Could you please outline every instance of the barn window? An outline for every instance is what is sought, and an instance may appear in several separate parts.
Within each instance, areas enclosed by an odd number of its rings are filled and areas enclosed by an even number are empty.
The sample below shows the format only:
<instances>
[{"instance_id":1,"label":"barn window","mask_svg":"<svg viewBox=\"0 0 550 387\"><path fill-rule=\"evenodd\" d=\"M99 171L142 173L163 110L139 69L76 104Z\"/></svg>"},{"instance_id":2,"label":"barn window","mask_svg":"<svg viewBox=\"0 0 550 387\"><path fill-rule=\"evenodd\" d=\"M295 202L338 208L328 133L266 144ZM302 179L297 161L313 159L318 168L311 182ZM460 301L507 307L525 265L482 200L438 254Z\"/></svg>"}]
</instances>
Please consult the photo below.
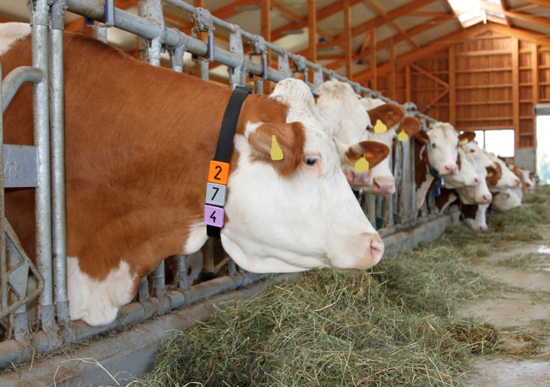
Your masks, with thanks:
<instances>
[{"instance_id":1,"label":"barn window","mask_svg":"<svg viewBox=\"0 0 550 387\"><path fill-rule=\"evenodd\" d=\"M506 24L506 19L502 7L501 0L489 0L485 1L475 0L448 0L449 5L451 6L458 19L464 28L466 28L478 23L482 22L486 24L488 20L494 22L502 24Z\"/></svg>"},{"instance_id":2,"label":"barn window","mask_svg":"<svg viewBox=\"0 0 550 387\"><path fill-rule=\"evenodd\" d=\"M497 156L506 157L514 157L515 137L514 129L507 129L505 130L497 130L475 131L476 135L475 139L480 147L485 149L489 152L493 153Z\"/></svg>"},{"instance_id":3,"label":"barn window","mask_svg":"<svg viewBox=\"0 0 550 387\"><path fill-rule=\"evenodd\" d=\"M536 162L537 173L539 176L542 184L550 184L550 150L547 145L550 144L550 115L538 115L537 111L536 124L537 141Z\"/></svg>"}]
</instances>

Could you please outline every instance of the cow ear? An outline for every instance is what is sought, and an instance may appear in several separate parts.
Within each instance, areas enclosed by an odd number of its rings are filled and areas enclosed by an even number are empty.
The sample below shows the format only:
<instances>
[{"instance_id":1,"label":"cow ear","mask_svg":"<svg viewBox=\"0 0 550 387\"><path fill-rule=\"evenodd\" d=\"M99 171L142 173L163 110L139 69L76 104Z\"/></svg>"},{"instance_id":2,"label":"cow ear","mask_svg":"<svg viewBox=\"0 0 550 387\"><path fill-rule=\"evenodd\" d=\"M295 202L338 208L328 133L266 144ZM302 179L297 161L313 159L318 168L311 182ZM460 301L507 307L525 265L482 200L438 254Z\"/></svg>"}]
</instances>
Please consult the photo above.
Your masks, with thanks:
<instances>
[{"instance_id":1,"label":"cow ear","mask_svg":"<svg viewBox=\"0 0 550 387\"><path fill-rule=\"evenodd\" d=\"M305 133L302 124L298 122L283 124L263 124L254 131L248 135L248 141L256 159L266 162L272 165L281 176L289 176L299 167L303 158L305 139Z\"/></svg>"},{"instance_id":2,"label":"cow ear","mask_svg":"<svg viewBox=\"0 0 550 387\"><path fill-rule=\"evenodd\" d=\"M498 184L498 181L502 175L500 168L486 167L487 172L487 176L486 181L489 185L493 185L493 186Z\"/></svg>"},{"instance_id":3,"label":"cow ear","mask_svg":"<svg viewBox=\"0 0 550 387\"><path fill-rule=\"evenodd\" d=\"M476 133L471 131L465 131L458 136L459 140L462 144L466 144L474 140Z\"/></svg>"},{"instance_id":4,"label":"cow ear","mask_svg":"<svg viewBox=\"0 0 550 387\"><path fill-rule=\"evenodd\" d=\"M369 168L373 168L377 165L388 156L390 151L388 147L384 144L374 141L362 141L364 142L357 143L351 146L349 146L345 152L344 162L349 165L354 167L356 163L360 158L364 156L369 163Z\"/></svg>"},{"instance_id":5,"label":"cow ear","mask_svg":"<svg viewBox=\"0 0 550 387\"><path fill-rule=\"evenodd\" d=\"M404 109L399 106L393 104L389 104L385 104L375 108L368 111L367 112L370 118L372 125L375 126L378 120L385 124L388 129L398 124L403 118L405 116Z\"/></svg>"},{"instance_id":6,"label":"cow ear","mask_svg":"<svg viewBox=\"0 0 550 387\"><path fill-rule=\"evenodd\" d=\"M421 126L419 118L413 117L408 116L403 118L399 131L400 133L402 129L408 136L408 137L412 137L414 136L421 131Z\"/></svg>"},{"instance_id":7,"label":"cow ear","mask_svg":"<svg viewBox=\"0 0 550 387\"><path fill-rule=\"evenodd\" d=\"M429 138L426 131L420 130L414 137L416 140L422 144L426 144L429 143Z\"/></svg>"}]
</instances>

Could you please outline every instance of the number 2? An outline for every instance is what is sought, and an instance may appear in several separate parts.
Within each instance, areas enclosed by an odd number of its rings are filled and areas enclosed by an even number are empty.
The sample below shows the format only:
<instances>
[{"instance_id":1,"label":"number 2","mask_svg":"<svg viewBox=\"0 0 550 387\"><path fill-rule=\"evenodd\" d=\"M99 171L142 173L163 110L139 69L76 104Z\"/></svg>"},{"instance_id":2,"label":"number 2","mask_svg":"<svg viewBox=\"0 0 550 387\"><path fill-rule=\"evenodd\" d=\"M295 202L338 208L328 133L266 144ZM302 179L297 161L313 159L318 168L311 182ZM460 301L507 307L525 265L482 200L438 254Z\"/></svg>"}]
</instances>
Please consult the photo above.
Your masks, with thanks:
<instances>
[{"instance_id":1,"label":"number 2","mask_svg":"<svg viewBox=\"0 0 550 387\"><path fill-rule=\"evenodd\" d=\"M215 167L215 168L218 172L215 174L214 179L217 180L221 180L219 176L219 175L222 171L222 167L218 165L216 166Z\"/></svg>"}]
</instances>

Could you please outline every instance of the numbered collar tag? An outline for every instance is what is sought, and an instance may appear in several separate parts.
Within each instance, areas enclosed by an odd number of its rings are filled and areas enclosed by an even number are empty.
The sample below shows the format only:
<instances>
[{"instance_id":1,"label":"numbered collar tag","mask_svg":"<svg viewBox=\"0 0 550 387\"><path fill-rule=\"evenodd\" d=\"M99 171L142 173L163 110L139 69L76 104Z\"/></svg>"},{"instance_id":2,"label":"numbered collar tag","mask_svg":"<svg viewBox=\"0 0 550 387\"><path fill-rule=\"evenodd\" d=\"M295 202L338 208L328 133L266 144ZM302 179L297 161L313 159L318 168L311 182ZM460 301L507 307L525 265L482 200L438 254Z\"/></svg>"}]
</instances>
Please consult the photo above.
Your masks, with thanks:
<instances>
[{"instance_id":1,"label":"numbered collar tag","mask_svg":"<svg viewBox=\"0 0 550 387\"><path fill-rule=\"evenodd\" d=\"M378 120L377 121L374 127L374 132L377 133L384 133L387 131L387 127L382 121Z\"/></svg>"},{"instance_id":2,"label":"numbered collar tag","mask_svg":"<svg viewBox=\"0 0 550 387\"><path fill-rule=\"evenodd\" d=\"M370 166L368 160L366 160L364 154L361 158L356 161L355 166L355 172L359 173L363 173L368 171Z\"/></svg>"},{"instance_id":3,"label":"numbered collar tag","mask_svg":"<svg viewBox=\"0 0 550 387\"><path fill-rule=\"evenodd\" d=\"M404 142L408 141L409 137L407 133L406 133L404 129L399 133L398 137L398 140Z\"/></svg>"},{"instance_id":4,"label":"numbered collar tag","mask_svg":"<svg viewBox=\"0 0 550 387\"><path fill-rule=\"evenodd\" d=\"M272 160L277 161L283 160L284 157L283 152L278 143L275 135L272 135L272 141L270 154Z\"/></svg>"},{"instance_id":5,"label":"numbered collar tag","mask_svg":"<svg viewBox=\"0 0 550 387\"><path fill-rule=\"evenodd\" d=\"M462 138L464 139L460 140L461 144L467 144L469 142L468 139L469 138Z\"/></svg>"},{"instance_id":6,"label":"numbered collar tag","mask_svg":"<svg viewBox=\"0 0 550 387\"><path fill-rule=\"evenodd\" d=\"M436 197L440 196L441 193L440 188L436 188L432 190L434 197Z\"/></svg>"}]
</instances>

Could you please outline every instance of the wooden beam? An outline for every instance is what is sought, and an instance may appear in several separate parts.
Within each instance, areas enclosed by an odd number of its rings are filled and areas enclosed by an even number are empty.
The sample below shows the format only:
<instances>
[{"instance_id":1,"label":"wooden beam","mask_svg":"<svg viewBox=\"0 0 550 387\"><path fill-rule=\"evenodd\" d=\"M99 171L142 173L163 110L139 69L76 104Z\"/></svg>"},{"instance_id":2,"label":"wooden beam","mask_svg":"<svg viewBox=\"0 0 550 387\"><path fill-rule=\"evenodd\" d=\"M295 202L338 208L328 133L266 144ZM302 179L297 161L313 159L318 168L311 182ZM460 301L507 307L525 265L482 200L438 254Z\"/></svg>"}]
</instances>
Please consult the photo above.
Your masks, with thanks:
<instances>
[{"instance_id":1,"label":"wooden beam","mask_svg":"<svg viewBox=\"0 0 550 387\"><path fill-rule=\"evenodd\" d=\"M528 3L535 4L540 6L549 7L548 0L521 0Z\"/></svg>"},{"instance_id":2,"label":"wooden beam","mask_svg":"<svg viewBox=\"0 0 550 387\"><path fill-rule=\"evenodd\" d=\"M482 8L488 11L500 13L504 14L507 17L517 19L525 20L530 22L535 23L548 27L550 27L550 19L527 13L521 12L508 11L494 4L486 2L481 2ZM510 23L507 27L511 27Z\"/></svg>"},{"instance_id":3,"label":"wooden beam","mask_svg":"<svg viewBox=\"0 0 550 387\"><path fill-rule=\"evenodd\" d=\"M491 31L497 33L501 35L513 37L526 41L538 44L538 45L550 47L550 38L544 37L544 35L527 30L516 27L508 27L492 23L490 23L485 27Z\"/></svg>"},{"instance_id":4,"label":"wooden beam","mask_svg":"<svg viewBox=\"0 0 550 387\"><path fill-rule=\"evenodd\" d=\"M450 15L445 15L447 16L435 18L429 21L418 26L405 31L408 36L414 36L436 27L442 22L450 20L454 18L454 17ZM365 58L367 56L371 55L374 47L370 47L369 50L364 51L354 56L352 59L354 61ZM343 56L339 56L337 60L326 65L325 66L326 68L334 70L341 67L340 62L342 62ZM386 47L390 44L390 38L387 38L382 41L377 43L376 50L380 50ZM395 40L395 44L400 43L403 39L399 37ZM331 59L335 59L332 56Z\"/></svg>"},{"instance_id":5,"label":"wooden beam","mask_svg":"<svg viewBox=\"0 0 550 387\"><path fill-rule=\"evenodd\" d=\"M451 46L483 33L487 31L487 26L479 23L478 25L451 33L430 42L419 49L410 50L398 56L396 59L398 66L402 66L407 65L425 57L432 55L437 52L444 50ZM371 78L370 69L367 69L356 74L355 80L359 82L370 79ZM388 62L378 67L377 71L379 76L388 73L390 69Z\"/></svg>"},{"instance_id":6,"label":"wooden beam","mask_svg":"<svg viewBox=\"0 0 550 387\"><path fill-rule=\"evenodd\" d=\"M387 13L377 4L375 0L363 0L366 4L380 16L386 19L391 26L397 31L398 35L402 36L414 47L419 47L417 43L413 41L410 37L406 35L404 31L396 24L394 20L389 20Z\"/></svg>"},{"instance_id":7,"label":"wooden beam","mask_svg":"<svg viewBox=\"0 0 550 387\"><path fill-rule=\"evenodd\" d=\"M406 95L406 101L404 102L410 102L412 101L411 92L411 70L410 66L406 66L406 77L405 81L406 83L405 87Z\"/></svg>"},{"instance_id":8,"label":"wooden beam","mask_svg":"<svg viewBox=\"0 0 550 387\"><path fill-rule=\"evenodd\" d=\"M538 45L533 43L532 60L532 68L533 90L533 94L532 98L533 102L533 106L539 103L540 95L540 79L539 60Z\"/></svg>"},{"instance_id":9,"label":"wooden beam","mask_svg":"<svg viewBox=\"0 0 550 387\"><path fill-rule=\"evenodd\" d=\"M351 69L352 61L352 53L351 30L351 9L349 0L343 0L344 6L343 12L344 18L344 29L346 37L345 52L345 58L346 56L345 65L345 70L346 77L350 80L352 80L352 67Z\"/></svg>"},{"instance_id":10,"label":"wooden beam","mask_svg":"<svg viewBox=\"0 0 550 387\"><path fill-rule=\"evenodd\" d=\"M449 83L445 82L439 78L431 74L427 71L417 65L413 64L410 66L424 75L437 82L441 84L446 87L449 87Z\"/></svg>"},{"instance_id":11,"label":"wooden beam","mask_svg":"<svg viewBox=\"0 0 550 387\"><path fill-rule=\"evenodd\" d=\"M395 44L392 43L390 46L390 61L391 65L390 78L390 98L395 101L396 99L396 79L395 52Z\"/></svg>"},{"instance_id":12,"label":"wooden beam","mask_svg":"<svg viewBox=\"0 0 550 387\"><path fill-rule=\"evenodd\" d=\"M457 108L456 93L456 65L455 46L450 46L449 51L449 100L450 104L449 109L449 120L452 126L456 127Z\"/></svg>"},{"instance_id":13,"label":"wooden beam","mask_svg":"<svg viewBox=\"0 0 550 387\"><path fill-rule=\"evenodd\" d=\"M271 42L271 34L270 11L270 0L261 0L261 35L267 42Z\"/></svg>"},{"instance_id":14,"label":"wooden beam","mask_svg":"<svg viewBox=\"0 0 550 387\"><path fill-rule=\"evenodd\" d=\"M377 89L377 64L376 51L377 53L376 46L377 42L376 41L376 27L372 24L370 33L371 39L371 50L370 67L371 73L370 82L371 80L370 87L371 90L376 91Z\"/></svg>"},{"instance_id":15,"label":"wooden beam","mask_svg":"<svg viewBox=\"0 0 550 387\"><path fill-rule=\"evenodd\" d=\"M507 11L508 9L506 4L506 0L500 0L502 10ZM508 27L511 27L511 22L508 16L505 15L506 25L507 23Z\"/></svg>"},{"instance_id":16,"label":"wooden beam","mask_svg":"<svg viewBox=\"0 0 550 387\"><path fill-rule=\"evenodd\" d=\"M308 0L308 15L310 15L308 22L309 38L309 49L310 53L309 53L308 57L311 62L316 63L317 61L317 40L316 33L317 29L316 16L316 0Z\"/></svg>"},{"instance_id":17,"label":"wooden beam","mask_svg":"<svg viewBox=\"0 0 550 387\"><path fill-rule=\"evenodd\" d=\"M271 7L276 10L280 13L294 22L299 23L304 19L299 15L290 10L290 9L282 4L277 0L271 0ZM332 41L332 35L326 31L316 28L316 33L321 36L327 41ZM313 15L315 11L311 11L308 5L308 15ZM309 19L308 17L308 29L309 27ZM317 18L310 18L313 19Z\"/></svg>"},{"instance_id":18,"label":"wooden beam","mask_svg":"<svg viewBox=\"0 0 550 387\"><path fill-rule=\"evenodd\" d=\"M370 32L367 32L367 33L363 42L360 49L358 50L357 54L360 55L365 52L369 44L371 39L370 36Z\"/></svg>"},{"instance_id":19,"label":"wooden beam","mask_svg":"<svg viewBox=\"0 0 550 387\"><path fill-rule=\"evenodd\" d=\"M519 39L515 37L512 37L512 84L513 114L513 125L515 133L515 149L520 148L520 141L519 134L520 126L520 121L519 86Z\"/></svg>"},{"instance_id":20,"label":"wooden beam","mask_svg":"<svg viewBox=\"0 0 550 387\"><path fill-rule=\"evenodd\" d=\"M242 6L257 5L259 1L257 0L236 0L218 9L212 13L212 15L221 19L226 20L242 12L244 12L240 10L235 10L235 7Z\"/></svg>"}]
</instances>

